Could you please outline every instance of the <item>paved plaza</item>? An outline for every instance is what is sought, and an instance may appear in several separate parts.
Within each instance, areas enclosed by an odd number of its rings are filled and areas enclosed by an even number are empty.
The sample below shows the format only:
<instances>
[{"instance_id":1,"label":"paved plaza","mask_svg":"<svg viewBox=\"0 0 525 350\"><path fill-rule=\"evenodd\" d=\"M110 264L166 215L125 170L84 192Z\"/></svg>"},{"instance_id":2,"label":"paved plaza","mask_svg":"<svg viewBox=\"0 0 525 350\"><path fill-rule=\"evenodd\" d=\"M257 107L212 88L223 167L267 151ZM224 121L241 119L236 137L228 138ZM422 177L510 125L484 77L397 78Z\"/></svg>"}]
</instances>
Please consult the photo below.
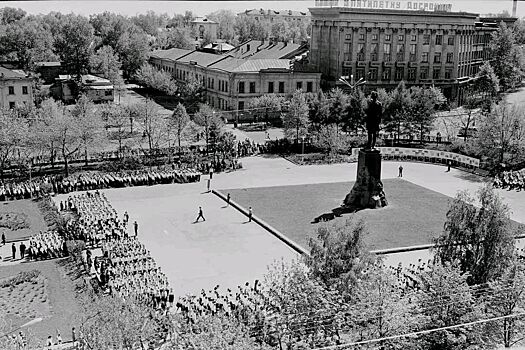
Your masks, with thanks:
<instances>
[{"instance_id":1,"label":"paved plaza","mask_svg":"<svg viewBox=\"0 0 525 350\"><path fill-rule=\"evenodd\" d=\"M298 254L256 223L246 223L246 217L232 207L227 207L220 198L206 191L207 175L199 183L162 185L103 190L121 216L126 209L130 215L130 222L137 220L139 224L139 237L168 277L176 294L199 293L202 288L210 289L219 284L223 290L257 279L261 279L270 264L276 260L297 258ZM212 188L224 192L228 189L241 189L248 188L348 182L355 179L357 164L347 164L298 166L280 157L259 157L242 158L244 168L238 171L213 175ZM463 189L475 190L485 182L484 178L453 169L446 173L446 167L420 163L403 163L404 171L403 180L450 197ZM498 190L511 208L513 220L525 223L525 192ZM385 261L395 266L400 261L406 263L429 259L428 250L388 255ZM385 161L382 172L384 179L397 178L399 163ZM194 223L200 205L203 209L206 222ZM56 200L62 200L64 196L58 196ZM253 215L259 215L256 208Z\"/></svg>"}]
</instances>

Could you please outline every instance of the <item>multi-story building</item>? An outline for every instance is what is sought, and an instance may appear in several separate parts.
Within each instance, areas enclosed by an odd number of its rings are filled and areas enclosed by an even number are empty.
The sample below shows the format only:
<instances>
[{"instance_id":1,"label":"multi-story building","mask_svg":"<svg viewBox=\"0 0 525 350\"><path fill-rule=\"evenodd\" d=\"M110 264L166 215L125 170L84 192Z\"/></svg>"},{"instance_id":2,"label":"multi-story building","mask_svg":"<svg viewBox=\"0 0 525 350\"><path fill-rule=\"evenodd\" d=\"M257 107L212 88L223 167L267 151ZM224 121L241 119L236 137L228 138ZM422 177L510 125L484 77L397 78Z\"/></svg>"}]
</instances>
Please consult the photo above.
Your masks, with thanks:
<instances>
[{"instance_id":1,"label":"multi-story building","mask_svg":"<svg viewBox=\"0 0 525 350\"><path fill-rule=\"evenodd\" d=\"M242 111L246 109L251 99L267 94L288 95L299 89L308 92L318 92L320 84L320 73L312 72L296 71L290 68L292 63L290 59L263 58L247 59L242 59L226 55L219 55L197 51L177 49L154 51L150 57L150 63L156 67L171 73L178 81L185 82L195 79L203 84L206 89L206 99L211 106L224 111ZM232 112L231 119L236 118L237 114Z\"/></svg>"},{"instance_id":2,"label":"multi-story building","mask_svg":"<svg viewBox=\"0 0 525 350\"><path fill-rule=\"evenodd\" d=\"M191 23L192 28L194 29L197 34L196 41L200 41L206 38L212 41L217 40L217 35L218 23L207 18L203 17L196 17Z\"/></svg>"},{"instance_id":3,"label":"multi-story building","mask_svg":"<svg viewBox=\"0 0 525 350\"><path fill-rule=\"evenodd\" d=\"M84 94L95 103L114 102L114 87L110 81L110 80L89 74L87 74L82 76L80 82L74 80L71 75L59 75L54 84L50 87L50 91L53 96L67 104L74 103L80 94Z\"/></svg>"},{"instance_id":4,"label":"multi-story building","mask_svg":"<svg viewBox=\"0 0 525 350\"><path fill-rule=\"evenodd\" d=\"M310 65L322 73L322 85L328 87L336 86L340 76L353 76L355 80L362 78L366 80L366 89L393 88L401 81L405 81L408 85L432 85L440 87L448 98L461 100L464 89L479 70L484 61L490 59L488 47L492 32L497 28L497 23L473 13L450 12L450 6L425 3L408 3L418 5L417 8L396 9L402 7L401 1L378 1L380 8L360 7L369 4L373 6L376 1L342 0L316 1L317 7L309 9L312 15L312 29L310 49Z\"/></svg>"},{"instance_id":5,"label":"multi-story building","mask_svg":"<svg viewBox=\"0 0 525 350\"><path fill-rule=\"evenodd\" d=\"M266 20L267 21L272 22L277 19L282 19L286 21L303 21L308 22L310 19L310 15L307 11L303 12L302 11L282 10L275 10L267 9L269 10L261 9L252 9L236 14L239 16L246 16L251 17L258 21Z\"/></svg>"},{"instance_id":6,"label":"multi-story building","mask_svg":"<svg viewBox=\"0 0 525 350\"><path fill-rule=\"evenodd\" d=\"M22 71L18 70L11 70L0 66L0 109L10 109L14 108L18 105L20 106L34 103L33 102L33 87L34 79L30 77Z\"/></svg>"}]
</instances>

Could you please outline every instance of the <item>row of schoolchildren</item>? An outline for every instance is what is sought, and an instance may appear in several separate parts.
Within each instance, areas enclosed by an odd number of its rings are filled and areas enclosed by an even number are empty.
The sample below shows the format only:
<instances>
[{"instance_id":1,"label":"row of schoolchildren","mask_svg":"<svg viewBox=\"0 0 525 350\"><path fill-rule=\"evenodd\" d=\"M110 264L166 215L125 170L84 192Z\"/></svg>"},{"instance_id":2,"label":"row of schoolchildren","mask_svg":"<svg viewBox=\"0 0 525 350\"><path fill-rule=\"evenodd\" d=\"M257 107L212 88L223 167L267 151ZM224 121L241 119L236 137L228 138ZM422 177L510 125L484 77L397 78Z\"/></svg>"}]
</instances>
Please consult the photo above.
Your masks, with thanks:
<instances>
[{"instance_id":1,"label":"row of schoolchildren","mask_svg":"<svg viewBox=\"0 0 525 350\"><path fill-rule=\"evenodd\" d=\"M525 189L525 169L517 171L505 171L497 175L494 180L494 187L499 188L507 188L510 190L515 190L520 191Z\"/></svg>"}]
</instances>

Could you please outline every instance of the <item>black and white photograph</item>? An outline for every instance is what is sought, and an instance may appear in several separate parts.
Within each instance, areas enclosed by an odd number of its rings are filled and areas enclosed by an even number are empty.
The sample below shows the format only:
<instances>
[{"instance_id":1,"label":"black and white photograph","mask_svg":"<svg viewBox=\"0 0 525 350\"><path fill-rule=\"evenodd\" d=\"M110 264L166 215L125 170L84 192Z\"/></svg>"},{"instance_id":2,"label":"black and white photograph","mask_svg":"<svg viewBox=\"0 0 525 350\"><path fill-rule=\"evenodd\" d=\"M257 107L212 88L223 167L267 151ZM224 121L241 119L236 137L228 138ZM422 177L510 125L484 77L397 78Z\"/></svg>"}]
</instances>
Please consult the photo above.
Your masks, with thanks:
<instances>
[{"instance_id":1,"label":"black and white photograph","mask_svg":"<svg viewBox=\"0 0 525 350\"><path fill-rule=\"evenodd\" d=\"M106 0L0 1L0 350L525 350L525 1L519 0Z\"/></svg>"}]
</instances>

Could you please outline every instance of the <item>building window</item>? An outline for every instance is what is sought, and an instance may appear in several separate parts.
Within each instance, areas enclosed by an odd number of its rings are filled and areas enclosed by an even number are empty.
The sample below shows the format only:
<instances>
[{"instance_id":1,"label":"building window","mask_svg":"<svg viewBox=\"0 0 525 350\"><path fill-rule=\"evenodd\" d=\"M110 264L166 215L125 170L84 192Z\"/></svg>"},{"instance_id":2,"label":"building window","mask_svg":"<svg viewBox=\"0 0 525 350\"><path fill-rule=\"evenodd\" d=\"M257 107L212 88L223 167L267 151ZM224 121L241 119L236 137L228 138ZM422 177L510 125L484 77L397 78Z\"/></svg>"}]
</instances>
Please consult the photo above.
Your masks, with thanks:
<instances>
[{"instance_id":1,"label":"building window","mask_svg":"<svg viewBox=\"0 0 525 350\"><path fill-rule=\"evenodd\" d=\"M421 68L420 75L420 79L428 79L428 68Z\"/></svg>"},{"instance_id":2,"label":"building window","mask_svg":"<svg viewBox=\"0 0 525 350\"><path fill-rule=\"evenodd\" d=\"M373 41L377 41L378 39L378 34L374 34L376 33L372 34L372 39Z\"/></svg>"},{"instance_id":3,"label":"building window","mask_svg":"<svg viewBox=\"0 0 525 350\"><path fill-rule=\"evenodd\" d=\"M253 93L251 94L255 93L255 82L250 82L249 85L249 89L250 93Z\"/></svg>"},{"instance_id":4,"label":"building window","mask_svg":"<svg viewBox=\"0 0 525 350\"><path fill-rule=\"evenodd\" d=\"M385 34L385 41L391 41L391 35L389 34Z\"/></svg>"},{"instance_id":5,"label":"building window","mask_svg":"<svg viewBox=\"0 0 525 350\"><path fill-rule=\"evenodd\" d=\"M9 102L9 107L10 109L14 109L16 106L15 102Z\"/></svg>"},{"instance_id":6,"label":"building window","mask_svg":"<svg viewBox=\"0 0 525 350\"><path fill-rule=\"evenodd\" d=\"M384 61L391 61L391 44L387 43L386 42L383 46L384 57Z\"/></svg>"},{"instance_id":7,"label":"building window","mask_svg":"<svg viewBox=\"0 0 525 350\"><path fill-rule=\"evenodd\" d=\"M364 53L364 44L360 43L361 44L358 44L357 56L358 61L364 61L365 56Z\"/></svg>"},{"instance_id":8,"label":"building window","mask_svg":"<svg viewBox=\"0 0 525 350\"><path fill-rule=\"evenodd\" d=\"M352 73L352 68L350 67L343 67L342 70L342 76L345 77L350 77Z\"/></svg>"},{"instance_id":9,"label":"building window","mask_svg":"<svg viewBox=\"0 0 525 350\"><path fill-rule=\"evenodd\" d=\"M296 85L296 90L302 90L302 82L297 82Z\"/></svg>"},{"instance_id":10,"label":"building window","mask_svg":"<svg viewBox=\"0 0 525 350\"><path fill-rule=\"evenodd\" d=\"M409 68L408 71L408 80L413 81L416 79L416 68Z\"/></svg>"},{"instance_id":11,"label":"building window","mask_svg":"<svg viewBox=\"0 0 525 350\"><path fill-rule=\"evenodd\" d=\"M8 89L8 93L9 95L13 95L15 94L14 87L15 86L9 86Z\"/></svg>"},{"instance_id":12,"label":"building window","mask_svg":"<svg viewBox=\"0 0 525 350\"><path fill-rule=\"evenodd\" d=\"M383 69L382 76L382 80L387 81L389 81L391 78L391 68L387 67L384 67Z\"/></svg>"},{"instance_id":13,"label":"building window","mask_svg":"<svg viewBox=\"0 0 525 350\"><path fill-rule=\"evenodd\" d=\"M24 95L28 95L28 87L26 86L22 86L22 94Z\"/></svg>"},{"instance_id":14,"label":"building window","mask_svg":"<svg viewBox=\"0 0 525 350\"><path fill-rule=\"evenodd\" d=\"M404 69L401 67L396 67L395 74L395 80L403 80L404 76Z\"/></svg>"},{"instance_id":15,"label":"building window","mask_svg":"<svg viewBox=\"0 0 525 350\"><path fill-rule=\"evenodd\" d=\"M238 110L242 110L240 111L244 110L244 101L239 101L238 104Z\"/></svg>"},{"instance_id":16,"label":"building window","mask_svg":"<svg viewBox=\"0 0 525 350\"><path fill-rule=\"evenodd\" d=\"M411 34L411 41L417 41L417 35L413 34L412 36Z\"/></svg>"},{"instance_id":17,"label":"building window","mask_svg":"<svg viewBox=\"0 0 525 350\"><path fill-rule=\"evenodd\" d=\"M435 45L442 45L442 35L436 35L435 40Z\"/></svg>"},{"instance_id":18,"label":"building window","mask_svg":"<svg viewBox=\"0 0 525 350\"><path fill-rule=\"evenodd\" d=\"M398 42L403 42L404 40L404 35L398 35Z\"/></svg>"},{"instance_id":19,"label":"building window","mask_svg":"<svg viewBox=\"0 0 525 350\"><path fill-rule=\"evenodd\" d=\"M430 35L428 34L424 34L423 37L423 45L429 45L430 43Z\"/></svg>"},{"instance_id":20,"label":"building window","mask_svg":"<svg viewBox=\"0 0 525 350\"><path fill-rule=\"evenodd\" d=\"M441 52L436 52L434 55L434 63L441 63Z\"/></svg>"},{"instance_id":21,"label":"building window","mask_svg":"<svg viewBox=\"0 0 525 350\"><path fill-rule=\"evenodd\" d=\"M350 41L352 37L352 34L348 33L345 35L345 40L346 40Z\"/></svg>"},{"instance_id":22,"label":"building window","mask_svg":"<svg viewBox=\"0 0 525 350\"><path fill-rule=\"evenodd\" d=\"M211 82L211 89L214 89L214 80L212 77Z\"/></svg>"},{"instance_id":23,"label":"building window","mask_svg":"<svg viewBox=\"0 0 525 350\"><path fill-rule=\"evenodd\" d=\"M112 91L110 90L106 90L105 92L105 96L112 96Z\"/></svg>"},{"instance_id":24,"label":"building window","mask_svg":"<svg viewBox=\"0 0 525 350\"><path fill-rule=\"evenodd\" d=\"M364 40L365 38L365 37L364 33L360 33L359 36L359 40Z\"/></svg>"},{"instance_id":25,"label":"building window","mask_svg":"<svg viewBox=\"0 0 525 350\"><path fill-rule=\"evenodd\" d=\"M446 62L449 63L453 63L453 54L454 53L451 52L447 53L447 57Z\"/></svg>"},{"instance_id":26,"label":"building window","mask_svg":"<svg viewBox=\"0 0 525 350\"><path fill-rule=\"evenodd\" d=\"M284 93L285 91L284 92L285 88L285 83L281 81L282 82L279 82L278 88L278 92L280 93Z\"/></svg>"},{"instance_id":27,"label":"building window","mask_svg":"<svg viewBox=\"0 0 525 350\"><path fill-rule=\"evenodd\" d=\"M350 61L351 59L351 43L345 43L344 46L344 61Z\"/></svg>"},{"instance_id":28,"label":"building window","mask_svg":"<svg viewBox=\"0 0 525 350\"><path fill-rule=\"evenodd\" d=\"M373 43L371 44L370 55L370 60L373 61L377 61L378 59L378 45L377 43Z\"/></svg>"},{"instance_id":29,"label":"building window","mask_svg":"<svg viewBox=\"0 0 525 350\"><path fill-rule=\"evenodd\" d=\"M434 68L433 71L433 79L439 79L440 77L440 69L438 68Z\"/></svg>"},{"instance_id":30,"label":"building window","mask_svg":"<svg viewBox=\"0 0 525 350\"><path fill-rule=\"evenodd\" d=\"M362 78L364 79L365 72L364 68L360 68L356 70L356 79L358 80Z\"/></svg>"},{"instance_id":31,"label":"building window","mask_svg":"<svg viewBox=\"0 0 525 350\"><path fill-rule=\"evenodd\" d=\"M410 47L410 55L409 59L411 62L415 62L416 60L416 55L417 45L415 44L411 44Z\"/></svg>"},{"instance_id":32,"label":"building window","mask_svg":"<svg viewBox=\"0 0 525 350\"><path fill-rule=\"evenodd\" d=\"M446 70L445 71L445 79L451 79L452 71L448 69Z\"/></svg>"},{"instance_id":33,"label":"building window","mask_svg":"<svg viewBox=\"0 0 525 350\"><path fill-rule=\"evenodd\" d=\"M397 54L404 54L405 49L405 45L401 43L399 44L397 44L397 48L396 50Z\"/></svg>"},{"instance_id":34,"label":"building window","mask_svg":"<svg viewBox=\"0 0 525 350\"><path fill-rule=\"evenodd\" d=\"M370 68L369 73L369 80L372 81L377 81L378 75L378 69L376 68Z\"/></svg>"},{"instance_id":35,"label":"building window","mask_svg":"<svg viewBox=\"0 0 525 350\"><path fill-rule=\"evenodd\" d=\"M274 82L268 82L268 93L274 93Z\"/></svg>"},{"instance_id":36,"label":"building window","mask_svg":"<svg viewBox=\"0 0 525 350\"><path fill-rule=\"evenodd\" d=\"M238 85L238 92L241 93L245 93L245 83L243 82L239 82Z\"/></svg>"},{"instance_id":37,"label":"building window","mask_svg":"<svg viewBox=\"0 0 525 350\"><path fill-rule=\"evenodd\" d=\"M454 37L452 36L448 36L448 45L454 45Z\"/></svg>"},{"instance_id":38,"label":"building window","mask_svg":"<svg viewBox=\"0 0 525 350\"><path fill-rule=\"evenodd\" d=\"M307 82L307 85L306 92L313 92L313 82Z\"/></svg>"},{"instance_id":39,"label":"building window","mask_svg":"<svg viewBox=\"0 0 525 350\"><path fill-rule=\"evenodd\" d=\"M225 85L225 92L228 92L228 83L226 80Z\"/></svg>"},{"instance_id":40,"label":"building window","mask_svg":"<svg viewBox=\"0 0 525 350\"><path fill-rule=\"evenodd\" d=\"M422 52L422 62L424 63L428 63L428 54L429 56L428 52L424 52L423 54Z\"/></svg>"}]
</instances>

